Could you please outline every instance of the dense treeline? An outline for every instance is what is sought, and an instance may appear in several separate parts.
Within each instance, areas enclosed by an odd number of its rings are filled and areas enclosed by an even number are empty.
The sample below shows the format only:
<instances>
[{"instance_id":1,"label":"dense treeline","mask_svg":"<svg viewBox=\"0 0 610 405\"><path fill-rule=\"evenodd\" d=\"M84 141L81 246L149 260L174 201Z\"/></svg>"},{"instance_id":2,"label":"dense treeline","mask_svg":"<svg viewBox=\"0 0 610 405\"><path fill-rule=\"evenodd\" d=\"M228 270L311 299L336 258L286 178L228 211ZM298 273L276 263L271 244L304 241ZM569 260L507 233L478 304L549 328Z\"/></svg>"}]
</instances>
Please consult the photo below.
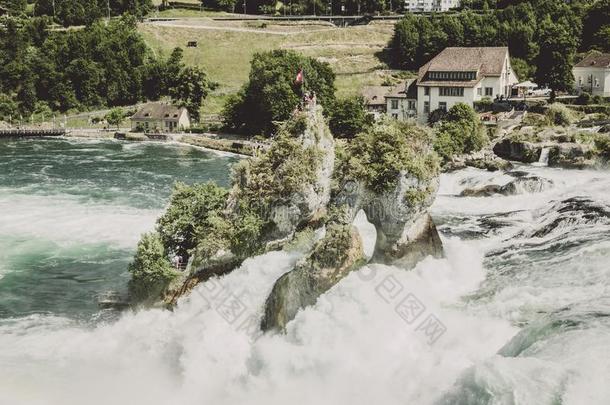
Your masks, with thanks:
<instances>
[{"instance_id":1,"label":"dense treeline","mask_svg":"<svg viewBox=\"0 0 610 405\"><path fill-rule=\"evenodd\" d=\"M0 8L4 9L7 12L12 15L18 15L26 11L27 4L27 0L0 0Z\"/></svg>"},{"instance_id":2,"label":"dense treeline","mask_svg":"<svg viewBox=\"0 0 610 405\"><path fill-rule=\"evenodd\" d=\"M200 69L183 66L181 49L176 49L168 59L164 60L153 57L135 27L135 18L124 17L107 24L95 23L84 29L58 32L47 30L48 20L43 18L19 19L6 19L4 27L0 29L0 119L35 113L50 113L56 111L79 110L109 106L128 105L145 100L155 100L163 96L170 96L185 106L198 117L199 107L209 88L209 83L204 73Z\"/></svg>"},{"instance_id":3,"label":"dense treeline","mask_svg":"<svg viewBox=\"0 0 610 405\"><path fill-rule=\"evenodd\" d=\"M584 51L591 49L608 51L610 46L610 0L587 1L568 3L561 0L506 0L493 4L495 8L483 13L466 10L458 14L438 14L428 17L408 15L395 25L395 32L390 44L391 51L390 60L396 66L407 69L417 69L447 46L508 46L512 57L516 59L513 64L520 78L532 77L544 84L559 90L570 86L563 81L571 79L565 73L571 65L573 55L577 50ZM489 1L465 2L466 6L489 8Z\"/></svg>"},{"instance_id":4,"label":"dense treeline","mask_svg":"<svg viewBox=\"0 0 610 405\"><path fill-rule=\"evenodd\" d=\"M110 13L111 16L117 16L127 13L138 17L142 17L148 13L154 8L151 0L37 0L35 4L34 11L34 16L54 16L55 22L65 26L78 25L88 25L100 18L105 17Z\"/></svg>"}]
</instances>

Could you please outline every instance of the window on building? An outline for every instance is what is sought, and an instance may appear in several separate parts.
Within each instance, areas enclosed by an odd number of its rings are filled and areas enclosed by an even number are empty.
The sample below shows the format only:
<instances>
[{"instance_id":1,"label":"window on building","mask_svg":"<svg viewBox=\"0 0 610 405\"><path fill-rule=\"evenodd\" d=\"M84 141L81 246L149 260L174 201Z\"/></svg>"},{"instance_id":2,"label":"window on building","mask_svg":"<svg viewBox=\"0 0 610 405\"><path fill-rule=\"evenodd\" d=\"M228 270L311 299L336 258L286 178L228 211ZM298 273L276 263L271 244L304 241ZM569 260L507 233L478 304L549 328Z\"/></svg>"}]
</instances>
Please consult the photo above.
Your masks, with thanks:
<instances>
[{"instance_id":1,"label":"window on building","mask_svg":"<svg viewBox=\"0 0 610 405\"><path fill-rule=\"evenodd\" d=\"M393 113L392 116L392 118L397 119L398 119L398 114L397 113Z\"/></svg>"},{"instance_id":2,"label":"window on building","mask_svg":"<svg viewBox=\"0 0 610 405\"><path fill-rule=\"evenodd\" d=\"M398 109L398 100L391 100L391 108L394 109Z\"/></svg>"},{"instance_id":3,"label":"window on building","mask_svg":"<svg viewBox=\"0 0 610 405\"><path fill-rule=\"evenodd\" d=\"M428 87L424 87L424 95L426 95L426 96L430 94L430 88Z\"/></svg>"},{"instance_id":4,"label":"window on building","mask_svg":"<svg viewBox=\"0 0 610 405\"><path fill-rule=\"evenodd\" d=\"M597 77L596 79L595 77L594 82L595 87L600 87L599 79Z\"/></svg>"},{"instance_id":5,"label":"window on building","mask_svg":"<svg viewBox=\"0 0 610 405\"><path fill-rule=\"evenodd\" d=\"M464 88L462 87L440 87L439 90L439 95L441 96L462 97L463 97L464 93Z\"/></svg>"},{"instance_id":6,"label":"window on building","mask_svg":"<svg viewBox=\"0 0 610 405\"><path fill-rule=\"evenodd\" d=\"M476 77L476 72L471 71L469 72L429 72L428 77L433 80L474 80Z\"/></svg>"},{"instance_id":7,"label":"window on building","mask_svg":"<svg viewBox=\"0 0 610 405\"><path fill-rule=\"evenodd\" d=\"M411 110L415 110L416 108L416 104L415 100L409 100L408 103L408 109Z\"/></svg>"},{"instance_id":8,"label":"window on building","mask_svg":"<svg viewBox=\"0 0 610 405\"><path fill-rule=\"evenodd\" d=\"M493 96L493 88L491 87L486 87L485 90L485 96Z\"/></svg>"},{"instance_id":9,"label":"window on building","mask_svg":"<svg viewBox=\"0 0 610 405\"><path fill-rule=\"evenodd\" d=\"M579 86L582 86L582 76L579 76L578 78L578 82Z\"/></svg>"},{"instance_id":10,"label":"window on building","mask_svg":"<svg viewBox=\"0 0 610 405\"><path fill-rule=\"evenodd\" d=\"M482 95L482 89L483 88L479 87L477 89L477 95L480 96Z\"/></svg>"},{"instance_id":11,"label":"window on building","mask_svg":"<svg viewBox=\"0 0 610 405\"><path fill-rule=\"evenodd\" d=\"M430 110L430 105L429 101L424 101L424 114L429 114Z\"/></svg>"},{"instance_id":12,"label":"window on building","mask_svg":"<svg viewBox=\"0 0 610 405\"><path fill-rule=\"evenodd\" d=\"M447 103L445 102L439 102L439 109L446 112L447 110Z\"/></svg>"}]
</instances>

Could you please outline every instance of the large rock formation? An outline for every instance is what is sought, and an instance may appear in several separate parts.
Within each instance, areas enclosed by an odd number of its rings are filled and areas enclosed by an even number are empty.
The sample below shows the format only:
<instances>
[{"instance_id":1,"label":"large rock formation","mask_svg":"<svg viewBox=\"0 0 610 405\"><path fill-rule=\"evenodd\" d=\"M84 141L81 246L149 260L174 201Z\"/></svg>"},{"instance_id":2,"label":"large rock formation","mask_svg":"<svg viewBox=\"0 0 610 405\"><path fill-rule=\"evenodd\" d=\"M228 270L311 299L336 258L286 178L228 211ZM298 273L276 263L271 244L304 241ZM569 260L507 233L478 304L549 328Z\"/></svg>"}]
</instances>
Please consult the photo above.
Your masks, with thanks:
<instances>
[{"instance_id":1,"label":"large rock formation","mask_svg":"<svg viewBox=\"0 0 610 405\"><path fill-rule=\"evenodd\" d=\"M509 170L512 168L512 164L508 160L498 157L491 149L486 147L486 148L480 150L469 154L452 157L449 161L445 162L442 168L444 172L449 172L466 168L467 166L490 171Z\"/></svg>"},{"instance_id":2,"label":"large rock formation","mask_svg":"<svg viewBox=\"0 0 610 405\"><path fill-rule=\"evenodd\" d=\"M414 267L418 261L429 255L439 258L443 254L441 242L433 222L427 211L434 199L438 186L439 163L432 149L430 133L421 128L389 121L380 123L368 132L357 137L344 152L335 174L335 179L339 185L330 203L333 213L329 232L304 261L277 281L266 303L264 320L261 325L263 330L281 330L296 314L300 308L315 303L317 297L337 283L353 269L365 262L360 239L352 223L357 213L362 210L378 232L372 261L398 265L408 269Z\"/></svg>"},{"instance_id":3,"label":"large rock formation","mask_svg":"<svg viewBox=\"0 0 610 405\"><path fill-rule=\"evenodd\" d=\"M332 173L335 159L333 138L326 124L320 107L313 107L306 111L297 113L281 127L269 149L250 159L241 161L233 169L233 184L224 210L215 216L210 227L203 232L203 236L189 261L188 269L180 280L176 281L165 295L166 302L171 303L194 287L198 283L206 280L211 276L229 272L239 265L245 258L271 250L280 249L285 242L289 241L297 230L305 226L318 223L325 213L330 198Z\"/></svg>"},{"instance_id":4,"label":"large rock formation","mask_svg":"<svg viewBox=\"0 0 610 405\"><path fill-rule=\"evenodd\" d=\"M327 291L350 272L365 263L364 253L361 238L356 228L351 225L333 224L328 227L325 237L316 244L311 254L293 269L278 279L266 302L264 315L261 325L261 330L282 330L290 320L294 318L299 310L315 303L318 297Z\"/></svg>"},{"instance_id":5,"label":"large rock formation","mask_svg":"<svg viewBox=\"0 0 610 405\"><path fill-rule=\"evenodd\" d=\"M313 246L298 265L278 280L267 300L261 327L265 330L282 330L301 308L311 304L353 270L366 262L360 235L353 225L356 214L362 209L378 232L372 261L395 264L409 269L426 256L442 257L442 244L428 211L438 188L439 160L432 148L432 134L428 129L391 120L376 123L371 129L359 135L343 148L337 147L327 127L320 106L296 114L280 128L269 148L251 159L240 162L233 168L233 186L229 192L209 194L229 196L211 205L204 194L192 202L214 209L197 210L199 219L194 236L196 248L188 248L190 257L187 271L164 291L165 302L171 304L198 284L213 276L230 272L248 257L281 248L293 239L300 230L326 228L326 235ZM175 209L163 229L182 229L184 220ZM191 201L183 201L186 207L191 207Z\"/></svg>"},{"instance_id":6,"label":"large rock formation","mask_svg":"<svg viewBox=\"0 0 610 405\"><path fill-rule=\"evenodd\" d=\"M373 261L389 264L397 264L407 268L412 268L418 260L428 255L436 257L442 256L442 246L435 227L427 211L434 199L438 186L438 177L432 177L428 179L420 179L406 171L401 171L396 176L395 186L385 192L377 192L369 187L362 181L349 181L344 184L341 190L332 202L338 206L346 207L349 221L353 221L357 213L362 209L365 213L369 222L375 226L377 233L377 238L373 257Z\"/></svg>"},{"instance_id":7,"label":"large rock formation","mask_svg":"<svg viewBox=\"0 0 610 405\"><path fill-rule=\"evenodd\" d=\"M513 138L505 138L494 145L493 150L496 155L504 159L522 162L525 163L533 163L538 161L540 157L542 146L525 140Z\"/></svg>"}]
</instances>

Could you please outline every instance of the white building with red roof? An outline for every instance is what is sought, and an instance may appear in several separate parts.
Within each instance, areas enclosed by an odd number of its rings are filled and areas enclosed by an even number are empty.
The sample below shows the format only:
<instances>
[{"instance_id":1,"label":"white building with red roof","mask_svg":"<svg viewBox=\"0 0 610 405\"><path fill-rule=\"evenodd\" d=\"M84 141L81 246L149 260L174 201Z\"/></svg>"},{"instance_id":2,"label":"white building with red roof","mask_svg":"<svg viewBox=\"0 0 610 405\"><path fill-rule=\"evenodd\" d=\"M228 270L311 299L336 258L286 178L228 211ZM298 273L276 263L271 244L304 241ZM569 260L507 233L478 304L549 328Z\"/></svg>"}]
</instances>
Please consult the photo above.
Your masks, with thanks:
<instances>
[{"instance_id":1,"label":"white building with red roof","mask_svg":"<svg viewBox=\"0 0 610 405\"><path fill-rule=\"evenodd\" d=\"M519 81L511 66L509 52L507 47L448 47L419 69L417 81L417 115L419 121L425 122L431 112L437 109L447 110L457 103L463 103L473 106L474 102L486 97L493 99L510 97L512 86Z\"/></svg>"}]
</instances>

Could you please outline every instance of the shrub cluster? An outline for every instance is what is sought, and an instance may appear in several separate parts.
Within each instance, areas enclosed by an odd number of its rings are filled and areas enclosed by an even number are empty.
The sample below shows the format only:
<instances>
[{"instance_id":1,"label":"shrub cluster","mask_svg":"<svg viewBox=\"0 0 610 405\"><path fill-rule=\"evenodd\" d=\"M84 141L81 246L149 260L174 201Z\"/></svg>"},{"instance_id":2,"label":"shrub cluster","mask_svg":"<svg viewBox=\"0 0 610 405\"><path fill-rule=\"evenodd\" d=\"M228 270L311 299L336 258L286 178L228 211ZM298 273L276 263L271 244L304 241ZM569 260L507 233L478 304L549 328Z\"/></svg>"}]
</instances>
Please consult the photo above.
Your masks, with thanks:
<instances>
[{"instance_id":1,"label":"shrub cluster","mask_svg":"<svg viewBox=\"0 0 610 405\"><path fill-rule=\"evenodd\" d=\"M409 123L389 119L385 119L375 123L372 127L356 136L353 141L346 146L348 152L338 170L342 171L343 178L362 180L368 187L377 192L384 192L395 186L400 172L404 171L408 172L421 180L427 180L437 176L439 169L438 157L431 147L432 141L432 134L428 129Z\"/></svg>"},{"instance_id":2,"label":"shrub cluster","mask_svg":"<svg viewBox=\"0 0 610 405\"><path fill-rule=\"evenodd\" d=\"M551 125L566 126L570 125L575 119L574 114L569 108L564 105L560 103L553 103L547 108L545 115L549 124Z\"/></svg>"},{"instance_id":3,"label":"shrub cluster","mask_svg":"<svg viewBox=\"0 0 610 405\"><path fill-rule=\"evenodd\" d=\"M135 302L144 302L150 299L156 299L179 274L172 268L167 256L161 237L157 232L152 232L143 235L141 239L138 243L134 260L129 266L129 270L132 276L129 285L130 295Z\"/></svg>"},{"instance_id":4,"label":"shrub cluster","mask_svg":"<svg viewBox=\"0 0 610 405\"><path fill-rule=\"evenodd\" d=\"M470 106L462 103L458 103L451 108L435 128L436 136L434 142L434 148L441 157L446 161L457 155L465 154L477 151L484 147L489 141L487 134L476 113Z\"/></svg>"}]
</instances>

